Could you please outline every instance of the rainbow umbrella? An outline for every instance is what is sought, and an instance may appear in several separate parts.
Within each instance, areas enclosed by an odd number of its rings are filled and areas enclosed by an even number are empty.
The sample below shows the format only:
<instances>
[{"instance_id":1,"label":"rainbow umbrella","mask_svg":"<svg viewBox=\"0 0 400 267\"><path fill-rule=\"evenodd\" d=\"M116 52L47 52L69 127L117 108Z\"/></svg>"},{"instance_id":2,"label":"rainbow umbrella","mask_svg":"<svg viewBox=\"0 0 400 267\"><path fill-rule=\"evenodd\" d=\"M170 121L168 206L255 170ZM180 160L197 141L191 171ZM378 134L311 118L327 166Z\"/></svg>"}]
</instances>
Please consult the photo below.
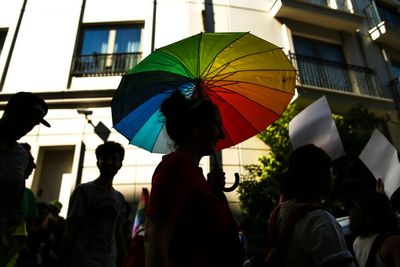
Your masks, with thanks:
<instances>
[{"instance_id":1,"label":"rainbow umbrella","mask_svg":"<svg viewBox=\"0 0 400 267\"><path fill-rule=\"evenodd\" d=\"M148 56L124 75L112 100L112 115L114 128L128 139L130 143L151 152L162 153L167 153L174 149L166 132L163 117L160 111L160 104L176 90L180 91L188 98L200 95L206 95L213 103L217 105L221 113L225 138L217 144L217 150L229 147L239 143L262 131L280 116L286 108L294 94L296 71L280 47L247 32L239 33L201 33L158 49Z\"/></svg>"}]
</instances>

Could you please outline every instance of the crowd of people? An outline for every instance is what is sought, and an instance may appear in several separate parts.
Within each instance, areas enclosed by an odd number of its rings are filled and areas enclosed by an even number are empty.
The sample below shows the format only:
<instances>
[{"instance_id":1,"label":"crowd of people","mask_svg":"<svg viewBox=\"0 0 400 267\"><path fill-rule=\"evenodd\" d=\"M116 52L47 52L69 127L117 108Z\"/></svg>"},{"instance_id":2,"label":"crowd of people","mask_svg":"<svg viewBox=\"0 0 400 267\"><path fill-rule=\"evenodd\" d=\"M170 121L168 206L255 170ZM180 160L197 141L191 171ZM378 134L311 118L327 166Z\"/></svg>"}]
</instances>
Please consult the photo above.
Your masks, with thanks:
<instances>
[{"instance_id":1,"label":"crowd of people","mask_svg":"<svg viewBox=\"0 0 400 267\"><path fill-rule=\"evenodd\" d=\"M289 160L288 171L282 174L280 181L281 198L266 225L269 229L268 243L255 255L246 255L244 243L239 224L232 214L223 190L225 183L225 173L217 166L205 176L199 164L203 156L213 155L218 141L225 138L221 116L217 106L205 97L188 99L177 90L161 105L161 111L164 116L168 135L175 144L175 150L164 156L154 171L146 213L144 242L141 256L146 267L198 267L282 266L293 267L311 266L364 267L400 267L400 242L399 219L382 189L384 185L379 181L377 191L363 193L355 197L354 204L350 212L350 226L354 241L349 246L337 221L331 213L320 206L332 188L333 180L331 174L332 161L324 150L312 144L305 145L292 151ZM47 106L43 99L32 93L21 92L14 95L7 104L0 122L0 266L38 266L127 267L126 260L134 246L129 246L129 207L123 195L113 187L113 180L122 165L125 154L124 148L117 142L107 141L97 147L95 151L99 176L90 182L78 185L72 193L66 219L59 215L62 205L57 199L48 203L36 203L34 193L23 185L36 166L28 144L16 142L40 122L50 128L49 123L43 119L47 112Z\"/></svg>"}]
</instances>

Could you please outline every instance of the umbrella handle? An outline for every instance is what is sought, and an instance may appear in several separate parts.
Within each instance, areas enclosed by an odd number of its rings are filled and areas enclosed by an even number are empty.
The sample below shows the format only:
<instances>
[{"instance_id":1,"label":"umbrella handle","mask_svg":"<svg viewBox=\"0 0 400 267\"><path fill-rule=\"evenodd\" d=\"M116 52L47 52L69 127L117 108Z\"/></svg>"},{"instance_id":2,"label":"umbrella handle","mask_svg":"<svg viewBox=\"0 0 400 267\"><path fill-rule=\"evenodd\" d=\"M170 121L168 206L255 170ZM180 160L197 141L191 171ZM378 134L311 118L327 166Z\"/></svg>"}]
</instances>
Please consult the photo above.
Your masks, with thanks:
<instances>
[{"instance_id":1,"label":"umbrella handle","mask_svg":"<svg viewBox=\"0 0 400 267\"><path fill-rule=\"evenodd\" d=\"M238 186L240 181L240 177L238 173L234 173L235 179L235 181L234 183L231 187L227 188L225 187L221 190L224 192L231 192L235 190ZM214 164L216 168L220 168L220 163L219 163L216 155L215 152L212 156L213 160L214 160Z\"/></svg>"},{"instance_id":2,"label":"umbrella handle","mask_svg":"<svg viewBox=\"0 0 400 267\"><path fill-rule=\"evenodd\" d=\"M225 192L231 192L235 190L238 186L240 181L240 177L238 173L236 173L234 174L235 178L235 181L233 185L231 187L227 188L224 187L223 190Z\"/></svg>"}]
</instances>

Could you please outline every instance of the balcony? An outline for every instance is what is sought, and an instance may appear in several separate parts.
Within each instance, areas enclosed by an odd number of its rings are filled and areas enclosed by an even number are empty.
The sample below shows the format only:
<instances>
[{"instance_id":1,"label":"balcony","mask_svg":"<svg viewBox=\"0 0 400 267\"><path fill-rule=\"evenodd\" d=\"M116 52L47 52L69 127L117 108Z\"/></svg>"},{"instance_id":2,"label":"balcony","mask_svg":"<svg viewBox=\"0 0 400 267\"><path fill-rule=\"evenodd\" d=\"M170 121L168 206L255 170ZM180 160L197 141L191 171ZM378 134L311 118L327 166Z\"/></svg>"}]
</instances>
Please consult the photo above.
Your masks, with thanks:
<instances>
[{"instance_id":1,"label":"balcony","mask_svg":"<svg viewBox=\"0 0 400 267\"><path fill-rule=\"evenodd\" d=\"M397 12L382 7L378 8L373 0L372 2L365 10L366 15L368 19L369 25L369 33L372 39L383 44L387 46L393 47L397 49L400 41L400 14L397 14Z\"/></svg>"},{"instance_id":2,"label":"balcony","mask_svg":"<svg viewBox=\"0 0 400 267\"><path fill-rule=\"evenodd\" d=\"M351 0L275 0L270 9L270 12L277 18L284 18L309 24L314 25L321 26L335 30L353 33L362 26L364 16L356 13L356 12Z\"/></svg>"},{"instance_id":3,"label":"balcony","mask_svg":"<svg viewBox=\"0 0 400 267\"><path fill-rule=\"evenodd\" d=\"M124 74L128 70L137 64L141 59L142 55L141 51L137 53L127 53L105 54L79 55L74 57L73 62L73 67L71 75L77 77L83 77L106 76L119 76Z\"/></svg>"},{"instance_id":4,"label":"balcony","mask_svg":"<svg viewBox=\"0 0 400 267\"><path fill-rule=\"evenodd\" d=\"M310 87L325 90L327 89L332 91L356 94L357 95L364 95L368 96L381 97L381 94L374 70L358 66L332 61L295 54L289 54L294 65L297 67L300 86L306 87Z\"/></svg>"}]
</instances>

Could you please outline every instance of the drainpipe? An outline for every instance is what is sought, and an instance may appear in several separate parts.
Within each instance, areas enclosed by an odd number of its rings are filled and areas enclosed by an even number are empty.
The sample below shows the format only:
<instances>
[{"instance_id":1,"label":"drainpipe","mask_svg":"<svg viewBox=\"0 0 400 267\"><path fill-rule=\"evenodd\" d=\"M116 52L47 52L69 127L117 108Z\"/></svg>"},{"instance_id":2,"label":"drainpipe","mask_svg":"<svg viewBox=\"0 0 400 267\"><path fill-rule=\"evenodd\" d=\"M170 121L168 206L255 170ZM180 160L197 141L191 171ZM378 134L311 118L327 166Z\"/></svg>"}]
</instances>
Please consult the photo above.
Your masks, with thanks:
<instances>
[{"instance_id":1,"label":"drainpipe","mask_svg":"<svg viewBox=\"0 0 400 267\"><path fill-rule=\"evenodd\" d=\"M214 16L213 1L211 0L205 0L204 4L205 6L205 7L202 13L203 19L203 24L205 32L215 32L215 21Z\"/></svg>"},{"instance_id":2,"label":"drainpipe","mask_svg":"<svg viewBox=\"0 0 400 267\"><path fill-rule=\"evenodd\" d=\"M204 30L207 32L211 33L215 32L215 22L214 15L213 0L205 0L204 5L204 9L202 12ZM212 155L210 157L210 170L217 168L218 169L222 169L222 153L221 151L217 151ZM234 173L235 179L233 185L228 188L224 187L222 190L225 192L231 192L235 190L238 186L239 185L240 177L238 173ZM241 165L241 162L238 163Z\"/></svg>"},{"instance_id":3,"label":"drainpipe","mask_svg":"<svg viewBox=\"0 0 400 267\"><path fill-rule=\"evenodd\" d=\"M157 0L154 0L153 5L153 18L152 33L151 48L151 52L155 51L154 50L155 38L156 22L156 14Z\"/></svg>"},{"instance_id":4,"label":"drainpipe","mask_svg":"<svg viewBox=\"0 0 400 267\"><path fill-rule=\"evenodd\" d=\"M81 37L82 28L83 22L83 18L86 4L86 0L82 0L81 8L80 12L79 21L75 42L73 54L71 61L70 68L69 76L67 84L67 89L69 89L71 88L72 78L72 74L71 76L75 63L76 57L78 52L79 44Z\"/></svg>"},{"instance_id":5,"label":"drainpipe","mask_svg":"<svg viewBox=\"0 0 400 267\"><path fill-rule=\"evenodd\" d=\"M16 41L19 31L23 16L27 2L27 0L24 0L20 13L19 17L14 34L10 48L6 61L2 75L0 82L0 92L1 90L2 92L5 81L11 59L15 45Z\"/></svg>"}]
</instances>

